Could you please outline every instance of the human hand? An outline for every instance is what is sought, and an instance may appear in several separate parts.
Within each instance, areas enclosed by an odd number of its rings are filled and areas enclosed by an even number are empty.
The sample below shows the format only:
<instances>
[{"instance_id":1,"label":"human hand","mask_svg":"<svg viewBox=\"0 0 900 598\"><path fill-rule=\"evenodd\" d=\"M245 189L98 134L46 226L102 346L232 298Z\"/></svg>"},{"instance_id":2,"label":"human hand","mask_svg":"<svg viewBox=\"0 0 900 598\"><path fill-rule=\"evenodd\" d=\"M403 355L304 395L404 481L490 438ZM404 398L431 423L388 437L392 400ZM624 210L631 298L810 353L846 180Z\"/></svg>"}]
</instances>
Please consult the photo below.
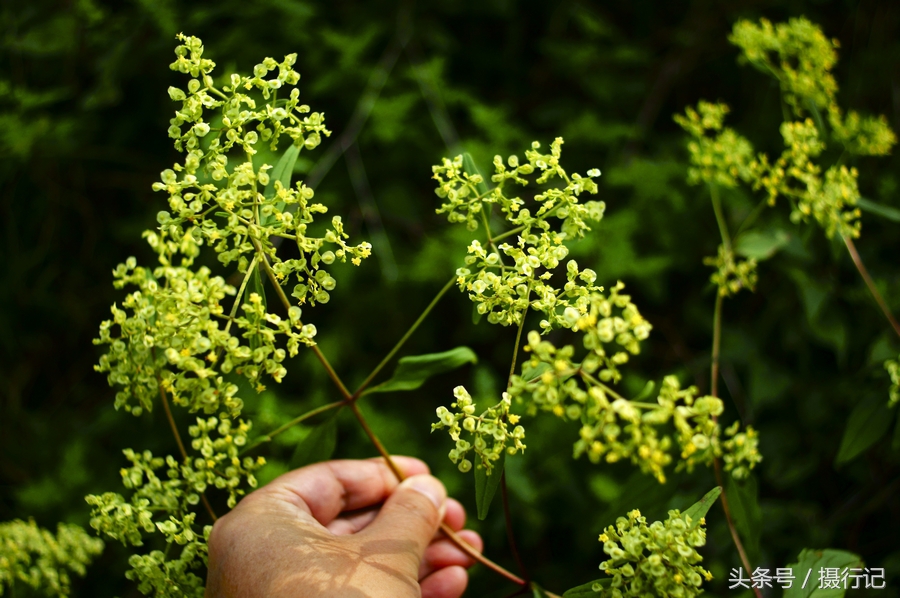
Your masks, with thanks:
<instances>
[{"instance_id":1,"label":"human hand","mask_svg":"<svg viewBox=\"0 0 900 598\"><path fill-rule=\"evenodd\" d=\"M397 457L391 458L408 478L400 485L383 459L330 461L305 467L285 474L245 497L234 509L215 523L209 541L209 571L206 589L207 598L241 597L294 598L339 596L343 598L459 598L468 583L466 568L475 562L436 530L443 519L454 531L462 530L466 514L461 504L447 497L443 483L428 474L428 466L415 458ZM480 536L468 529L458 534L479 551L483 548Z\"/></svg>"}]
</instances>

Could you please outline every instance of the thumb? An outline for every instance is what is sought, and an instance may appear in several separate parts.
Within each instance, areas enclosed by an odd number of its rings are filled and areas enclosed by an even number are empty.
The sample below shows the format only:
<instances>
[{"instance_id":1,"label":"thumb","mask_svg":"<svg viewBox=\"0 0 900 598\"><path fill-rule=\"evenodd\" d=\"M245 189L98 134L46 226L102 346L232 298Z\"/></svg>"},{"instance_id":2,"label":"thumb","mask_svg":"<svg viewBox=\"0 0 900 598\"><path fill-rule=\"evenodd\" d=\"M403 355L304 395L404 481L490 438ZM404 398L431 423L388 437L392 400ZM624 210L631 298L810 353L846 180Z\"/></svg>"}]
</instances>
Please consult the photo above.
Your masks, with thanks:
<instances>
[{"instance_id":1,"label":"thumb","mask_svg":"<svg viewBox=\"0 0 900 598\"><path fill-rule=\"evenodd\" d=\"M372 546L379 546L379 550L384 552L383 556L391 560L398 559L397 565L402 567L413 579L417 578L420 563L445 514L445 501L447 494L444 485L435 477L424 474L409 477L396 487L394 491L385 502L376 518L362 533L368 540L372 540Z\"/></svg>"}]
</instances>

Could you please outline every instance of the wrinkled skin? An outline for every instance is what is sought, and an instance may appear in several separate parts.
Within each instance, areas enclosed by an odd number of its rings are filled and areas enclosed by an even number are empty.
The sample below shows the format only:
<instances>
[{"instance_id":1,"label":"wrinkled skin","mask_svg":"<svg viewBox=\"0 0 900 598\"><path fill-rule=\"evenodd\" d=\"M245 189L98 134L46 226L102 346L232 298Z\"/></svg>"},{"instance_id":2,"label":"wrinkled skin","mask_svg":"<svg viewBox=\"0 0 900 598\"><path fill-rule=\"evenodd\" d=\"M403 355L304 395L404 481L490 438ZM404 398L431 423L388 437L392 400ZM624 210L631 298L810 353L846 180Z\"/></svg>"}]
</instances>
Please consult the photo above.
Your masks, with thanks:
<instances>
[{"instance_id":1,"label":"wrinkled skin","mask_svg":"<svg viewBox=\"0 0 900 598\"><path fill-rule=\"evenodd\" d=\"M209 542L209 570L206 597L274 598L339 597L348 598L460 598L468 582L467 569L474 561L437 531L442 520L457 532L465 523L465 510L456 500L446 498L446 491L440 481L429 475L427 466L417 459L397 457L395 461L408 478L400 485L382 459L360 461L350 460L324 462L289 472L245 497L232 511L215 522ZM481 538L467 529L459 534L479 551L482 547Z\"/></svg>"}]
</instances>

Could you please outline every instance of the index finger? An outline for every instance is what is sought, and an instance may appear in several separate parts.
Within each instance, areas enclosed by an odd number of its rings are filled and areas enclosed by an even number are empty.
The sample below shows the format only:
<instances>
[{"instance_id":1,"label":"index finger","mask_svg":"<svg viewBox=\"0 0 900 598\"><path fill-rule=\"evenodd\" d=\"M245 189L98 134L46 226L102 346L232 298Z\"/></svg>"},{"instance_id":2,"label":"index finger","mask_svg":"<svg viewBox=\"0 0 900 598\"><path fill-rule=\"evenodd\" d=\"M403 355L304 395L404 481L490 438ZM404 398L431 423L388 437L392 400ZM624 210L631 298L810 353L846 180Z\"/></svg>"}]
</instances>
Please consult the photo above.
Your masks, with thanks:
<instances>
[{"instance_id":1,"label":"index finger","mask_svg":"<svg viewBox=\"0 0 900 598\"><path fill-rule=\"evenodd\" d=\"M277 478L259 491L285 501L315 518L321 525L327 525L342 512L364 508L381 503L393 492L399 482L382 457L366 460L336 460L319 463L289 472ZM419 459L391 456L392 460L406 477L429 472L428 466Z\"/></svg>"}]
</instances>

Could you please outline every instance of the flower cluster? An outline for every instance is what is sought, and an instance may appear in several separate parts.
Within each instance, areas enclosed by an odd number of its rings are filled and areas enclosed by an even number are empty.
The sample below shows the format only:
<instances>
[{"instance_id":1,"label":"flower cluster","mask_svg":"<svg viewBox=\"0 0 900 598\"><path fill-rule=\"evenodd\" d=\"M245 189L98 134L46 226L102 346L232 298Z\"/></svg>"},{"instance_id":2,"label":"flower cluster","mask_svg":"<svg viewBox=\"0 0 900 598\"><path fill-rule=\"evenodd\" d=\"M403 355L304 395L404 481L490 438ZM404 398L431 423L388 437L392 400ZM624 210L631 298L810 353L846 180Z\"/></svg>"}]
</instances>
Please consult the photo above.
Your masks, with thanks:
<instances>
[{"instance_id":1,"label":"flower cluster","mask_svg":"<svg viewBox=\"0 0 900 598\"><path fill-rule=\"evenodd\" d=\"M712 274L710 279L713 284L717 286L719 294L724 297L734 295L744 288L753 291L757 281L757 274L756 270L757 262L755 258L743 259L737 258L733 251L726 249L725 245L719 245L717 256L704 258L703 264L715 267L716 271Z\"/></svg>"},{"instance_id":2,"label":"flower cluster","mask_svg":"<svg viewBox=\"0 0 900 598\"><path fill-rule=\"evenodd\" d=\"M837 42L826 38L819 27L801 18L775 25L764 19L757 23L742 20L735 25L730 41L741 48L743 59L779 81L784 100L792 111L780 128L786 149L774 161L764 154L755 155L748 140L722 125L729 108L723 104L701 103L674 118L691 136L688 146L691 160L688 182L733 187L742 182L765 191L772 206L779 196L789 199L792 206L791 220L798 222L814 218L830 238L836 234L857 238L860 231L858 201L857 170L838 164L824 168L814 161L826 148L826 119L831 128L830 138L841 144L845 153L861 155L887 155L897 140L885 117L863 116L853 110L844 115L836 100L837 85L832 72L837 60ZM728 286L719 282L720 292Z\"/></svg>"},{"instance_id":3,"label":"flower cluster","mask_svg":"<svg viewBox=\"0 0 900 598\"><path fill-rule=\"evenodd\" d=\"M648 525L645 517L637 510L633 510L625 517L620 517L599 536L604 551L610 558L600 564L600 569L613 577L609 586L596 588L604 598L615 598L653 596L672 596L678 598L689 598L702 594L702 581L712 579L712 575L699 564L703 559L696 549L705 545L706 537L703 518L694 522L690 516L671 509L665 522L656 521Z\"/></svg>"},{"instance_id":4,"label":"flower cluster","mask_svg":"<svg viewBox=\"0 0 900 598\"><path fill-rule=\"evenodd\" d=\"M688 171L688 183L693 184L704 183L726 187L737 187L741 181L746 182L753 178L754 153L753 146L748 140L731 129L724 126L724 119L730 108L726 104L700 101L696 108L687 107L684 115L675 115L674 120L692 137L687 145L690 157L690 167Z\"/></svg>"},{"instance_id":5,"label":"flower cluster","mask_svg":"<svg viewBox=\"0 0 900 598\"><path fill-rule=\"evenodd\" d=\"M464 172L462 155L453 160L445 159L442 165L433 167L434 177L439 183L436 193L446 202L436 211L447 214L450 222L466 222L468 230L477 230L480 222L484 223L488 247L475 239L469 247L464 266L456 271L460 291L467 292L480 314L486 314L489 322L505 325L519 324L529 306L548 315L544 327L557 326L560 313L578 298L601 288L593 286L596 276L590 269L580 273L573 262L568 273L569 285L559 290L549 283L554 271L569 254L564 241L582 237L589 229L588 221L600 221L606 205L598 201L578 202L582 192L596 194L598 189L592 178L601 174L595 168L584 177L577 174L568 175L560 164L562 138L557 138L551 145L549 154L540 153L537 141L525 154L528 163L520 164L518 156L510 156L505 162L498 156L494 159L495 174L491 177L496 186L489 191L480 174ZM506 196L505 187L510 180L525 187L532 182L526 176L538 173L533 182L540 186L558 178L561 184L534 195L535 206L527 207L523 198ZM503 236L518 233L516 243L498 243L489 227L490 215L495 204L513 228ZM552 229L550 218L561 221L558 232Z\"/></svg>"},{"instance_id":6,"label":"flower cluster","mask_svg":"<svg viewBox=\"0 0 900 598\"><path fill-rule=\"evenodd\" d=\"M104 545L102 540L89 536L81 527L71 524L58 524L56 534L38 527L34 521L14 520L0 524L0 596L8 587L12 595L16 595L15 585L23 584L48 596L66 597L71 594L71 574L84 576L88 564L103 551Z\"/></svg>"},{"instance_id":7,"label":"flower cluster","mask_svg":"<svg viewBox=\"0 0 900 598\"><path fill-rule=\"evenodd\" d=\"M475 416L476 406L467 390L462 386L457 386L453 391L456 401L451 406L455 413L444 407L437 408L438 423L432 424L432 431L446 428L456 445L449 453L449 458L464 473L472 469L472 462L465 457L472 450L479 459L477 466L483 467L489 474L505 450L510 454L525 450L526 446L522 441L525 435L524 427L517 424L521 416L509 412L511 401L508 394L504 393L501 401L496 405L489 408L479 415ZM472 441L460 438L464 430ZM512 430L508 429L510 425L514 426Z\"/></svg>"},{"instance_id":8,"label":"flower cluster","mask_svg":"<svg viewBox=\"0 0 900 598\"><path fill-rule=\"evenodd\" d=\"M761 461L762 457L758 450L758 433L749 425L744 432L739 432L739 422L735 422L724 431L728 439L722 442L723 456L726 471L730 471L733 477L737 479L745 479L757 463Z\"/></svg>"},{"instance_id":9,"label":"flower cluster","mask_svg":"<svg viewBox=\"0 0 900 598\"><path fill-rule=\"evenodd\" d=\"M838 41L828 39L817 25L804 18L797 18L775 25L763 18L758 24L743 20L736 23L729 41L742 49L744 59L773 76L779 81L785 101L799 114L809 109L809 101L819 108L826 108L833 102L838 86L831 71L837 61Z\"/></svg>"},{"instance_id":10,"label":"flower cluster","mask_svg":"<svg viewBox=\"0 0 900 598\"><path fill-rule=\"evenodd\" d=\"M179 460L173 457L154 457L149 450L139 454L127 448L123 453L131 465L120 470L124 486L132 491L130 498L111 492L85 498L92 507L91 526L99 532L127 545L142 546L146 535L161 534L167 543L183 547L177 557L160 558L163 553L155 551L147 555L133 555L129 561L133 569L126 576L139 583L139 589L157 588L163 579L177 587L187 595L203 595L203 581L190 571L206 564L206 542L211 526L195 531L196 507L207 489L213 487L226 490L229 494L229 506L234 506L238 496L244 493L242 486L256 487L253 472L265 463L264 459L239 458L237 448L246 444L249 425L241 422L236 425L224 415L219 418L197 419L197 424L191 427L192 447L199 455L193 459ZM165 470L164 480L159 474Z\"/></svg>"}]
</instances>

